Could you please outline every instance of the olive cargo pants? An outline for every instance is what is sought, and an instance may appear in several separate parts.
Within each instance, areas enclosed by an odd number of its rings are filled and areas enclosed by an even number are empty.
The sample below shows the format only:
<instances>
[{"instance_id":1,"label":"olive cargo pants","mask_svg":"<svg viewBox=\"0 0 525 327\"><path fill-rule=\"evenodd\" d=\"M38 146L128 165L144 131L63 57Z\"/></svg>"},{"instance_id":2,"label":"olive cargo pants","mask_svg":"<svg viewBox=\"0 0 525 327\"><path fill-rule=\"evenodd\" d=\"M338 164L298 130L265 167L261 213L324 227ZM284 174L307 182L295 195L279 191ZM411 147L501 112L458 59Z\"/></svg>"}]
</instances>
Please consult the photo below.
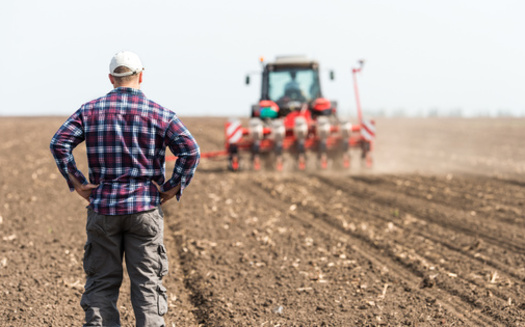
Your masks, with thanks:
<instances>
[{"instance_id":1,"label":"olive cargo pants","mask_svg":"<svg viewBox=\"0 0 525 327\"><path fill-rule=\"evenodd\" d=\"M83 264L87 277L84 294L81 299L81 305L85 312L85 327L98 326L111 327L120 326L120 317L117 307L117 302L123 275L122 261L125 254L126 265L131 284L131 300L136 319L136 326L160 327L165 325L163 317L167 310L167 303L166 290L162 284L162 277L168 273L168 262L166 250L163 244L163 214L160 207L153 210L129 215L121 215L111 216L98 214L88 208L87 227L87 240L85 247Z\"/></svg>"}]
</instances>

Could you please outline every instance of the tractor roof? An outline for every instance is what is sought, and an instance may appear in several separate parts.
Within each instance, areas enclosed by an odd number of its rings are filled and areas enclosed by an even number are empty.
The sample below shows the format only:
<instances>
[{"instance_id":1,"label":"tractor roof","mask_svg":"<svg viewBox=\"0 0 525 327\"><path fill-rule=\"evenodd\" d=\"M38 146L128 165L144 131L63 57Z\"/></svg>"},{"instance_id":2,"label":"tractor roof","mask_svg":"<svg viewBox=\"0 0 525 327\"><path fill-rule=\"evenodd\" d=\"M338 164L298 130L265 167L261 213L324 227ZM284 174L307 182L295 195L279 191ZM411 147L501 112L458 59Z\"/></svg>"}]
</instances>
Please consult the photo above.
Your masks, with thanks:
<instances>
[{"instance_id":1,"label":"tractor roof","mask_svg":"<svg viewBox=\"0 0 525 327\"><path fill-rule=\"evenodd\" d=\"M278 56L274 62L268 64L275 66L291 66L308 67L313 65L317 65L317 61L306 58L308 57L302 56Z\"/></svg>"}]
</instances>

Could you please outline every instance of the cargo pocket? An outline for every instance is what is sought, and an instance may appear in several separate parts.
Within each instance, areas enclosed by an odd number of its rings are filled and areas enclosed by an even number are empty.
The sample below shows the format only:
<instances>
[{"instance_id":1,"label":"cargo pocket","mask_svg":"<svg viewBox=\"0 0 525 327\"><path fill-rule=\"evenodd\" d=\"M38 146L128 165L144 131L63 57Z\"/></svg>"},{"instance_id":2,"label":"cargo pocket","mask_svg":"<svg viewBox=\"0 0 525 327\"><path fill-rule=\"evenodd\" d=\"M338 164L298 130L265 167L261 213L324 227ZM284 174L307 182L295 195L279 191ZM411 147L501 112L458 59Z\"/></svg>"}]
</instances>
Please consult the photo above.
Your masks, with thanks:
<instances>
[{"instance_id":1,"label":"cargo pocket","mask_svg":"<svg viewBox=\"0 0 525 327\"><path fill-rule=\"evenodd\" d=\"M92 260L89 259L92 257L92 243L89 243L89 242L84 245L84 249L83 266L84 270L87 275L91 275L94 273L90 263L91 263Z\"/></svg>"},{"instance_id":2,"label":"cargo pocket","mask_svg":"<svg viewBox=\"0 0 525 327\"><path fill-rule=\"evenodd\" d=\"M159 244L157 250L159 257L159 264L158 277L162 277L166 275L168 272L168 259L166 250L164 244Z\"/></svg>"},{"instance_id":3,"label":"cargo pocket","mask_svg":"<svg viewBox=\"0 0 525 327\"><path fill-rule=\"evenodd\" d=\"M93 245L91 242L87 242L84 247L83 267L85 272L88 276L91 276L95 274L97 270L98 265L100 260L96 259L94 254Z\"/></svg>"},{"instance_id":4,"label":"cargo pocket","mask_svg":"<svg viewBox=\"0 0 525 327\"><path fill-rule=\"evenodd\" d=\"M167 299L167 295L166 293L167 291L165 287L159 284L157 287L158 299L158 313L161 317L162 316L167 312L168 306Z\"/></svg>"}]
</instances>

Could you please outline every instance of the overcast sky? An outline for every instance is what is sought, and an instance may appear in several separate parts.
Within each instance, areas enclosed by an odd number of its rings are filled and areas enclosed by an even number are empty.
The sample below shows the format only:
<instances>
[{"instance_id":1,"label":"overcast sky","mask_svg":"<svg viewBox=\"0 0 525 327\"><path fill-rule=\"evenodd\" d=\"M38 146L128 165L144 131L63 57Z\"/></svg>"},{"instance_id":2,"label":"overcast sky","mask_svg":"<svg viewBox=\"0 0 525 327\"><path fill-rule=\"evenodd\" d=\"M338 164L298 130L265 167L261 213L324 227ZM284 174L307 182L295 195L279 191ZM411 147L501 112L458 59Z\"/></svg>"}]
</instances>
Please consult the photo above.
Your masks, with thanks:
<instances>
[{"instance_id":1,"label":"overcast sky","mask_svg":"<svg viewBox=\"0 0 525 327\"><path fill-rule=\"evenodd\" d=\"M367 0L270 0L262 1L240 0L225 1L111 0L72 1L60 0L2 0L0 7L1 54L0 115L70 115L83 103L111 91L111 86L107 76L112 55L121 50L132 50L140 56L146 68L142 88L147 96L183 116L207 115L248 116L251 104L259 101L259 78L254 75L250 86L243 85L246 73L260 71L259 56L271 61L278 55L301 54L317 60L321 63L324 96L339 102L341 115L355 114L355 106L351 69L361 57L367 61L359 80L362 106L370 112L381 110L391 113L402 109L411 113L424 112L436 109L446 112L458 109L469 115L510 111L517 115L525 115L525 1L451 0L430 1L414 0L379 1ZM328 81L328 71L335 70L336 81Z\"/></svg>"}]
</instances>

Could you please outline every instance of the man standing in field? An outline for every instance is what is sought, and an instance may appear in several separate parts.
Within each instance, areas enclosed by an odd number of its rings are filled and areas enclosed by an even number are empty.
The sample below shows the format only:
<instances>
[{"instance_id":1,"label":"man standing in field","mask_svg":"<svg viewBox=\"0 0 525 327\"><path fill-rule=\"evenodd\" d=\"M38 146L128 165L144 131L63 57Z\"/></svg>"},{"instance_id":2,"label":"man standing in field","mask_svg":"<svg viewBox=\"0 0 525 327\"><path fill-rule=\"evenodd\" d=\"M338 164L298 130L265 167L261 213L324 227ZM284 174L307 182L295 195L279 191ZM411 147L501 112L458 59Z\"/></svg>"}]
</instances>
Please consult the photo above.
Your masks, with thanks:
<instances>
[{"instance_id":1,"label":"man standing in field","mask_svg":"<svg viewBox=\"0 0 525 327\"><path fill-rule=\"evenodd\" d=\"M169 271L166 250L163 244L163 214L159 205L175 197L179 199L192 178L200 158L199 148L194 138L175 114L145 97L140 88L143 78L143 66L138 56L130 52L119 52L111 60L109 77L114 89L106 95L83 105L61 126L52 139L50 147L58 168L67 181L71 191L76 190L78 194L88 201L86 230L87 234L83 263L87 278L81 304L85 312L86 326L121 326L117 303L123 272L122 260L124 253L131 284L131 298L137 326L165 326L163 316L167 310L166 290L162 284L162 278ZM76 166L72 151L81 141L85 141L89 167L89 182ZM167 146L178 158L171 178L165 182L164 173L165 151Z\"/></svg>"}]
</instances>

